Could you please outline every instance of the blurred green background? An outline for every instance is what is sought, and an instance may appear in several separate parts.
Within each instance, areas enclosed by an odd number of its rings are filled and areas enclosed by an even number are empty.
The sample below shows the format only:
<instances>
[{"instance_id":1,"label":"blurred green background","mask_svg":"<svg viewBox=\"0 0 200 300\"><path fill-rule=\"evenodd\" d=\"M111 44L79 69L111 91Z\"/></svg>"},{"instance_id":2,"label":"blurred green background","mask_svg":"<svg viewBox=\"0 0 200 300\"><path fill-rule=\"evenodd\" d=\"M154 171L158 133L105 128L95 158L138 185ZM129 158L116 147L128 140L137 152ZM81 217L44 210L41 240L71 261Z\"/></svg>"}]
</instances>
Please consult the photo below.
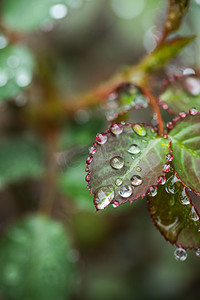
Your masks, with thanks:
<instances>
[{"instance_id":1,"label":"blurred green background","mask_svg":"<svg viewBox=\"0 0 200 300\"><path fill-rule=\"evenodd\" d=\"M199 282L199 260L192 251L188 251L188 259L182 263L175 261L173 255L174 247L167 243L154 226L148 213L145 198L116 208L110 207L96 214L92 199L86 187L84 169L89 146L94 142L96 133L105 130L108 126L104 110L101 104L89 109L74 109L73 113L67 115L60 113L64 101L66 108L68 99L79 92L90 89L113 74L129 65L135 64L146 54L153 50L159 37L167 6L167 1L155 0L36 0L5 0L0 2L1 8L0 31L0 208L0 232L2 236L0 247L0 299L43 300L56 300L75 299L79 300L162 299L197 299L200 291ZM198 38L163 70L162 77L174 74L181 74L186 67L199 67L200 59L200 38ZM189 11L179 32L181 34L198 34L200 23L200 1L192 1ZM151 108L131 113L130 118L132 122L142 121L154 124ZM50 209L51 218L41 216L40 212Z\"/></svg>"}]
</instances>

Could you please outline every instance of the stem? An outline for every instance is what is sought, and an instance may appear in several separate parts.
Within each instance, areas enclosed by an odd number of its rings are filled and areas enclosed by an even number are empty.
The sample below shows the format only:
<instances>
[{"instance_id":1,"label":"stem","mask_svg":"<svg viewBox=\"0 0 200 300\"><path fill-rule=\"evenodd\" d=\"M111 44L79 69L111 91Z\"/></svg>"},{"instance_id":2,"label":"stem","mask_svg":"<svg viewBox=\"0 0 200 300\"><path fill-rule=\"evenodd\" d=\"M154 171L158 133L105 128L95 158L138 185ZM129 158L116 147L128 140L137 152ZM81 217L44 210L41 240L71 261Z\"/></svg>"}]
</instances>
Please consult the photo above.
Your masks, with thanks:
<instances>
[{"instance_id":1,"label":"stem","mask_svg":"<svg viewBox=\"0 0 200 300\"><path fill-rule=\"evenodd\" d=\"M144 88L142 88L143 91L146 96L150 101L150 105L151 105L153 109L156 114L158 123L158 132L160 136L163 136L164 134L164 125L162 117L159 106L158 105L157 100L148 89Z\"/></svg>"},{"instance_id":2,"label":"stem","mask_svg":"<svg viewBox=\"0 0 200 300\"><path fill-rule=\"evenodd\" d=\"M46 172L44 176L43 189L40 203L39 208L39 212L49 215L50 215L56 194L56 190L55 183L56 183L57 167L56 159L54 157L54 153L56 152L57 148L57 136L54 131L53 133L49 132L45 135L46 143L46 160L47 158L46 167Z\"/></svg>"}]
</instances>

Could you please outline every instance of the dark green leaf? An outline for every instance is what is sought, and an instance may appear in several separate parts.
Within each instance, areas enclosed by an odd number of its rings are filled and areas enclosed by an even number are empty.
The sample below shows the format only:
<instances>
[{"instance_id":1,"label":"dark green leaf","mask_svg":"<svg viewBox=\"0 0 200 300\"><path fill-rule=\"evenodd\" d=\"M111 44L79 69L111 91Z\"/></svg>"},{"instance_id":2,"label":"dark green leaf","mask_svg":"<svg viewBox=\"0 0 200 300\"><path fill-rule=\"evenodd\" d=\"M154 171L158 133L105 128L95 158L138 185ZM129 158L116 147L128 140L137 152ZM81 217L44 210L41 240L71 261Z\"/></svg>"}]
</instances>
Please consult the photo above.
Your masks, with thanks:
<instances>
[{"instance_id":1,"label":"dark green leaf","mask_svg":"<svg viewBox=\"0 0 200 300\"><path fill-rule=\"evenodd\" d=\"M183 111L187 111L192 107L196 107L199 111L200 109L200 80L198 77L194 76L184 76L180 78L175 78L171 83L170 81L161 95L160 94L161 105L165 108L167 104L167 110L168 108L170 112L177 114Z\"/></svg>"},{"instance_id":2,"label":"dark green leaf","mask_svg":"<svg viewBox=\"0 0 200 300\"><path fill-rule=\"evenodd\" d=\"M199 216L193 205L185 187L183 187L181 183L175 175L173 171L170 171L166 177L166 183L163 185L158 185L158 190L157 194L153 197L148 196L149 211L151 215L153 221L155 225L166 239L172 243L185 248L194 248L196 249L200 247L200 225Z\"/></svg>"},{"instance_id":3,"label":"dark green leaf","mask_svg":"<svg viewBox=\"0 0 200 300\"><path fill-rule=\"evenodd\" d=\"M53 221L41 216L32 216L22 221L11 229L5 236L0 246L0 266L1 270L0 275L0 285L2 295L8 299L25 300L29 299L36 300L42 300L46 299L51 300L65 300L69 294L73 270L72 266L68 258L70 249L66 234L64 229L60 223Z\"/></svg>"},{"instance_id":4,"label":"dark green leaf","mask_svg":"<svg viewBox=\"0 0 200 300\"><path fill-rule=\"evenodd\" d=\"M159 137L154 130L154 129L149 126L141 124L113 124L110 129L106 134L101 134L97 136L97 145L94 146L95 149L91 148L92 155L87 159L89 175L85 178L89 183L89 187L94 193L95 205L97 209L102 209L111 203L115 206L128 201L132 202L140 197L145 195L152 185L156 185L158 177L163 174L165 168L166 172L169 164L165 165L167 159L166 155L170 153L169 142L166 138Z\"/></svg>"},{"instance_id":5,"label":"dark green leaf","mask_svg":"<svg viewBox=\"0 0 200 300\"><path fill-rule=\"evenodd\" d=\"M28 48L20 46L9 46L0 50L0 100L13 97L20 93L22 89L26 87L31 83L33 74L34 66L34 60L32 55Z\"/></svg>"},{"instance_id":6,"label":"dark green leaf","mask_svg":"<svg viewBox=\"0 0 200 300\"><path fill-rule=\"evenodd\" d=\"M173 153L174 158L173 161L173 166L179 177L183 182L184 184L192 189L196 192L200 192L200 114L194 108L189 112L192 114L187 114L184 119L179 118L178 120L174 121L174 128L169 131L168 135L172 141L171 146Z\"/></svg>"},{"instance_id":7,"label":"dark green leaf","mask_svg":"<svg viewBox=\"0 0 200 300\"><path fill-rule=\"evenodd\" d=\"M114 91L114 92L110 94L106 102L105 103L105 108L108 121L111 121L115 119L120 115L128 111L135 109L146 108L148 105L149 100L146 97L143 93L141 89L133 84L126 83L121 85Z\"/></svg>"}]
</instances>

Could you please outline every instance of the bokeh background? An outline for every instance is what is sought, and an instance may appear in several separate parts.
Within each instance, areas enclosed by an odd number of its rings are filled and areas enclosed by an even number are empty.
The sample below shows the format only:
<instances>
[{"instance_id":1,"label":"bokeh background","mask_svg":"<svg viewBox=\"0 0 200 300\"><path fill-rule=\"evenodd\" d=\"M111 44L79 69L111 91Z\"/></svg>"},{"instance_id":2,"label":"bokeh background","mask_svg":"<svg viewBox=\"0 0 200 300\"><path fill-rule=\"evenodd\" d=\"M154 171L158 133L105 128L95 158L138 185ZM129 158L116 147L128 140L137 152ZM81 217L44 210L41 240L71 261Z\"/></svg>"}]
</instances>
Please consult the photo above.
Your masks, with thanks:
<instances>
[{"instance_id":1,"label":"bokeh background","mask_svg":"<svg viewBox=\"0 0 200 300\"><path fill-rule=\"evenodd\" d=\"M1 3L0 50L0 231L2 237L0 248L0 300L15 299L61 300L70 299L82 300L159 299L197 299L200 291L199 280L199 260L192 251L188 251L188 259L181 263L176 261L173 256L175 248L166 241L155 228L148 213L146 199L140 199L133 204L126 204L117 208L109 207L96 214L92 199L86 187L84 169L89 146L95 141L95 135L109 127L102 104L89 108L72 109L73 113L68 114L60 113L61 103L65 102L66 108L68 99L75 94L94 87L111 76L117 71L139 62L141 58L154 49L159 38L167 6L167 1L157 0L82 0L51 1L5 0ZM200 61L200 38L196 37L196 41L182 51L180 55L163 69L161 78L173 74L182 74L185 68L192 67L198 68ZM200 1L192 1L189 11L178 34L199 34L200 22ZM131 113L129 117L132 122L142 121L155 125L151 108ZM13 74L10 69L17 69L16 55L23 61L27 60L26 71L12 84ZM21 52L9 55L9 48L16 45L28 47L30 53ZM51 218L45 221L38 215L46 209ZM52 6L62 3L61 13L50 10ZM8 68L11 75L6 81L5 72ZM170 117L164 114L166 120Z\"/></svg>"}]
</instances>

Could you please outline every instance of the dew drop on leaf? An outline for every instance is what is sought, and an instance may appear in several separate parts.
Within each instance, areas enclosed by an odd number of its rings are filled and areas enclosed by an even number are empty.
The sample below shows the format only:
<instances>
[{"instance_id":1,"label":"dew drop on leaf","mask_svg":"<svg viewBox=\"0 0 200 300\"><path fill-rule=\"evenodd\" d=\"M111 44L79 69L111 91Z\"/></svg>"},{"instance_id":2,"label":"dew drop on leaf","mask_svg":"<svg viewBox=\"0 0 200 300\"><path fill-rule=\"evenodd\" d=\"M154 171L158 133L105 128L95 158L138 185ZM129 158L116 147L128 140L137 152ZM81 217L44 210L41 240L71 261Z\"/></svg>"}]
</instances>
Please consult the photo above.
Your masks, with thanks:
<instances>
[{"instance_id":1,"label":"dew drop on leaf","mask_svg":"<svg viewBox=\"0 0 200 300\"><path fill-rule=\"evenodd\" d=\"M200 258L200 248L197 248L195 252L196 256Z\"/></svg>"},{"instance_id":2,"label":"dew drop on leaf","mask_svg":"<svg viewBox=\"0 0 200 300\"><path fill-rule=\"evenodd\" d=\"M185 249L178 247L174 252L174 256L177 261L185 261L187 257L187 253Z\"/></svg>"},{"instance_id":3,"label":"dew drop on leaf","mask_svg":"<svg viewBox=\"0 0 200 300\"><path fill-rule=\"evenodd\" d=\"M134 124L132 127L134 132L138 135L144 137L142 136L146 136L146 131L143 125L141 124Z\"/></svg>"},{"instance_id":4,"label":"dew drop on leaf","mask_svg":"<svg viewBox=\"0 0 200 300\"><path fill-rule=\"evenodd\" d=\"M118 170L123 168L124 164L124 162L123 158L120 157L120 156L116 156L114 157L110 160L110 164L112 168L117 169L118 169Z\"/></svg>"},{"instance_id":5,"label":"dew drop on leaf","mask_svg":"<svg viewBox=\"0 0 200 300\"><path fill-rule=\"evenodd\" d=\"M133 144L129 147L128 152L131 154L137 154L141 152L140 148L135 144Z\"/></svg>"},{"instance_id":6,"label":"dew drop on leaf","mask_svg":"<svg viewBox=\"0 0 200 300\"><path fill-rule=\"evenodd\" d=\"M120 178L117 178L115 182L116 187L117 186L121 186L123 182L124 181Z\"/></svg>"},{"instance_id":7,"label":"dew drop on leaf","mask_svg":"<svg viewBox=\"0 0 200 300\"><path fill-rule=\"evenodd\" d=\"M170 163L173 159L173 155L169 153L166 155L166 158Z\"/></svg>"},{"instance_id":8,"label":"dew drop on leaf","mask_svg":"<svg viewBox=\"0 0 200 300\"><path fill-rule=\"evenodd\" d=\"M127 198L131 196L132 192L132 189L129 185L125 185L121 187L118 192L119 194L122 198Z\"/></svg>"},{"instance_id":9,"label":"dew drop on leaf","mask_svg":"<svg viewBox=\"0 0 200 300\"><path fill-rule=\"evenodd\" d=\"M196 115L198 112L198 110L194 107L192 107L189 111L190 115Z\"/></svg>"},{"instance_id":10,"label":"dew drop on leaf","mask_svg":"<svg viewBox=\"0 0 200 300\"><path fill-rule=\"evenodd\" d=\"M89 149L89 153L92 154L94 154L95 153L97 149L93 146L92 145Z\"/></svg>"},{"instance_id":11,"label":"dew drop on leaf","mask_svg":"<svg viewBox=\"0 0 200 300\"><path fill-rule=\"evenodd\" d=\"M89 164L90 164L93 158L94 157L90 156L86 159L86 163Z\"/></svg>"},{"instance_id":12,"label":"dew drop on leaf","mask_svg":"<svg viewBox=\"0 0 200 300\"><path fill-rule=\"evenodd\" d=\"M172 175L167 181L166 186L165 188L168 193L176 194L178 192L181 185L180 181L178 179L175 175Z\"/></svg>"},{"instance_id":13,"label":"dew drop on leaf","mask_svg":"<svg viewBox=\"0 0 200 300\"><path fill-rule=\"evenodd\" d=\"M107 135L104 133L100 134L102 133L96 135L96 140L98 144L102 145L106 143L107 141Z\"/></svg>"},{"instance_id":14,"label":"dew drop on leaf","mask_svg":"<svg viewBox=\"0 0 200 300\"><path fill-rule=\"evenodd\" d=\"M180 196L180 199L183 205L189 205L190 203L189 198L186 193L185 188L186 187L184 187Z\"/></svg>"},{"instance_id":15,"label":"dew drop on leaf","mask_svg":"<svg viewBox=\"0 0 200 300\"><path fill-rule=\"evenodd\" d=\"M111 131L114 135L118 135L122 133L123 131L123 126L120 124L115 124L111 125L110 129Z\"/></svg>"},{"instance_id":16,"label":"dew drop on leaf","mask_svg":"<svg viewBox=\"0 0 200 300\"><path fill-rule=\"evenodd\" d=\"M114 198L114 191L112 186L103 186L96 190L94 194L94 202L97 209L103 209L111 203Z\"/></svg>"},{"instance_id":17,"label":"dew drop on leaf","mask_svg":"<svg viewBox=\"0 0 200 300\"><path fill-rule=\"evenodd\" d=\"M186 112L182 111L184 112L180 112L179 115L181 118L185 118L186 116Z\"/></svg>"},{"instance_id":18,"label":"dew drop on leaf","mask_svg":"<svg viewBox=\"0 0 200 300\"><path fill-rule=\"evenodd\" d=\"M119 202L115 201L114 201L112 205L115 209L116 208L119 206Z\"/></svg>"},{"instance_id":19,"label":"dew drop on leaf","mask_svg":"<svg viewBox=\"0 0 200 300\"><path fill-rule=\"evenodd\" d=\"M133 176L132 176L131 180L131 184L134 186L138 186L142 184L142 179L139 175L135 175Z\"/></svg>"},{"instance_id":20,"label":"dew drop on leaf","mask_svg":"<svg viewBox=\"0 0 200 300\"><path fill-rule=\"evenodd\" d=\"M165 164L163 168L163 170L166 174L170 169L170 164Z\"/></svg>"},{"instance_id":21,"label":"dew drop on leaf","mask_svg":"<svg viewBox=\"0 0 200 300\"><path fill-rule=\"evenodd\" d=\"M160 176L157 181L158 184L163 185L166 183L166 178L164 176Z\"/></svg>"},{"instance_id":22,"label":"dew drop on leaf","mask_svg":"<svg viewBox=\"0 0 200 300\"><path fill-rule=\"evenodd\" d=\"M148 194L149 196L153 197L157 195L157 187L151 187Z\"/></svg>"},{"instance_id":23,"label":"dew drop on leaf","mask_svg":"<svg viewBox=\"0 0 200 300\"><path fill-rule=\"evenodd\" d=\"M191 217L193 221L198 221L199 219L199 217L194 207L195 206L192 206L191 211Z\"/></svg>"},{"instance_id":24,"label":"dew drop on leaf","mask_svg":"<svg viewBox=\"0 0 200 300\"><path fill-rule=\"evenodd\" d=\"M142 168L138 166L137 168L136 166L136 171L139 172L143 171L142 170Z\"/></svg>"}]
</instances>

